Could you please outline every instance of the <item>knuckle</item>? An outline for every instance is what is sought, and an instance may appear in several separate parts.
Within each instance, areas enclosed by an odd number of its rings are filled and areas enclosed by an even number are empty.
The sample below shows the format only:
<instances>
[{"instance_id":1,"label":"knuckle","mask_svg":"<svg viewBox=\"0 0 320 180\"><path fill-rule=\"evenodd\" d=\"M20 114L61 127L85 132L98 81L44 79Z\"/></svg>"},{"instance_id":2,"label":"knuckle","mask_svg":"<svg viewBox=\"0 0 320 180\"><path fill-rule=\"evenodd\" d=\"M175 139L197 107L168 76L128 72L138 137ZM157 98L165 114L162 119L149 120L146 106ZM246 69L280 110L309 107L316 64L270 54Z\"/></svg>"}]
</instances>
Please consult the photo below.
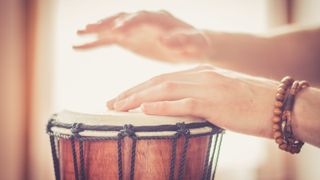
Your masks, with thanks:
<instances>
[{"instance_id":1,"label":"knuckle","mask_svg":"<svg viewBox=\"0 0 320 180\"><path fill-rule=\"evenodd\" d=\"M217 77L216 73L210 70L205 70L201 72L200 71L200 75L204 81L208 83L212 82L216 82L218 80Z\"/></svg>"},{"instance_id":2,"label":"knuckle","mask_svg":"<svg viewBox=\"0 0 320 180\"><path fill-rule=\"evenodd\" d=\"M197 112L196 111L197 109L199 104L198 101L193 98L188 98L187 100L186 98L185 104L184 104L187 111L191 113Z\"/></svg>"},{"instance_id":3,"label":"knuckle","mask_svg":"<svg viewBox=\"0 0 320 180\"><path fill-rule=\"evenodd\" d=\"M137 15L138 14L144 15L149 13L149 12L145 10L140 10L142 11L138 11Z\"/></svg>"},{"instance_id":4,"label":"knuckle","mask_svg":"<svg viewBox=\"0 0 320 180\"><path fill-rule=\"evenodd\" d=\"M130 102L136 102L140 100L140 99L139 95L135 94L134 94L130 96L129 99Z\"/></svg>"},{"instance_id":5,"label":"knuckle","mask_svg":"<svg viewBox=\"0 0 320 180\"><path fill-rule=\"evenodd\" d=\"M163 9L162 9L158 11L159 13L167 15L171 15L169 12Z\"/></svg>"},{"instance_id":6,"label":"knuckle","mask_svg":"<svg viewBox=\"0 0 320 180\"><path fill-rule=\"evenodd\" d=\"M145 17L149 15L150 13L151 12L144 10L140 10L142 11L137 11L131 14L132 19L140 19Z\"/></svg>"},{"instance_id":7,"label":"knuckle","mask_svg":"<svg viewBox=\"0 0 320 180\"><path fill-rule=\"evenodd\" d=\"M180 33L176 34L175 36L173 36L178 42L182 43L186 43L188 40L189 39L187 35L182 33Z\"/></svg>"},{"instance_id":8,"label":"knuckle","mask_svg":"<svg viewBox=\"0 0 320 180\"><path fill-rule=\"evenodd\" d=\"M156 76L150 79L151 84L157 84L163 82L165 79L166 78L162 75L158 75L160 76Z\"/></svg>"},{"instance_id":9,"label":"knuckle","mask_svg":"<svg viewBox=\"0 0 320 180\"><path fill-rule=\"evenodd\" d=\"M197 69L202 70L212 70L213 68L213 66L208 64L202 64L204 65L199 65L197 68Z\"/></svg>"},{"instance_id":10,"label":"knuckle","mask_svg":"<svg viewBox=\"0 0 320 180\"><path fill-rule=\"evenodd\" d=\"M165 82L161 84L161 88L164 92L165 91L169 92L177 88L178 84L174 82Z\"/></svg>"},{"instance_id":11,"label":"knuckle","mask_svg":"<svg viewBox=\"0 0 320 180\"><path fill-rule=\"evenodd\" d=\"M122 18L128 15L128 13L126 12L122 12L118 13L113 16L115 19Z\"/></svg>"},{"instance_id":12,"label":"knuckle","mask_svg":"<svg viewBox=\"0 0 320 180\"><path fill-rule=\"evenodd\" d=\"M122 93L116 98L118 99L122 99L127 97L131 94L130 93L129 91L126 91Z\"/></svg>"}]
</instances>

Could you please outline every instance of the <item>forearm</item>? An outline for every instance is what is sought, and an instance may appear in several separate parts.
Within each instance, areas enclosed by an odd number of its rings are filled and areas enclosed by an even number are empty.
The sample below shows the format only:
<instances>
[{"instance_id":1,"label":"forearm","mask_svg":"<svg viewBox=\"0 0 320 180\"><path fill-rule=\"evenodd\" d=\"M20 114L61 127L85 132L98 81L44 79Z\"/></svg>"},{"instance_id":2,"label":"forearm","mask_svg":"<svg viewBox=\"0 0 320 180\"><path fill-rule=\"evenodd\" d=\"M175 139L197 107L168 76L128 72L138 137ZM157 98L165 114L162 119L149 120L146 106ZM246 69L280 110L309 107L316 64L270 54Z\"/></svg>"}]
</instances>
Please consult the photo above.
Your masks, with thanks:
<instances>
[{"instance_id":1,"label":"forearm","mask_svg":"<svg viewBox=\"0 0 320 180\"><path fill-rule=\"evenodd\" d=\"M293 131L296 137L301 140L308 143L312 144L318 147L320 147L320 90L315 88L308 88L304 90L296 97L295 107L294 105L293 124Z\"/></svg>"},{"instance_id":2,"label":"forearm","mask_svg":"<svg viewBox=\"0 0 320 180\"><path fill-rule=\"evenodd\" d=\"M268 37L249 35L251 34L231 33L222 33L205 31L205 33L210 43L210 47L209 62L222 67L251 74L279 79L286 75L290 75L298 79L304 79L308 80L313 84L320 84L320 73L319 69L320 65L320 52L318 49L320 46L320 29L312 29L310 30L299 30L285 33L277 34Z\"/></svg>"},{"instance_id":3,"label":"forearm","mask_svg":"<svg viewBox=\"0 0 320 180\"><path fill-rule=\"evenodd\" d=\"M295 102L292 117L292 124L293 132L297 139L310 144L320 147L320 89L311 87L309 87L299 92L295 98ZM262 123L256 127L263 126L262 130L255 133L254 135L270 138L273 138L272 128L272 124L271 120L272 116L275 93L279 82L274 81L266 79L249 77L248 79L243 80L249 84L250 90L254 95L256 104L254 105L252 110L253 112L252 116L254 120L258 120L256 121Z\"/></svg>"}]
</instances>

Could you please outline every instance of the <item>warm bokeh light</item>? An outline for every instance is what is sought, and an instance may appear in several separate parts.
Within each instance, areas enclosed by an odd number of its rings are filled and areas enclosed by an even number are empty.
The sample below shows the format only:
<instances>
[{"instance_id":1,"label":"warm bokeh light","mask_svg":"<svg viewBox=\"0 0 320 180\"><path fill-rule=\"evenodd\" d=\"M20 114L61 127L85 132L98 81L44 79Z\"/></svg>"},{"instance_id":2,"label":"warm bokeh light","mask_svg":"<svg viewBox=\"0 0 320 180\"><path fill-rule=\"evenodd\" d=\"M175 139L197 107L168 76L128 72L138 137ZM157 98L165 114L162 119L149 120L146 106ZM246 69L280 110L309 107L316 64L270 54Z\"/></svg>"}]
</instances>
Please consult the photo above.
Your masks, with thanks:
<instances>
[{"instance_id":1,"label":"warm bokeh light","mask_svg":"<svg viewBox=\"0 0 320 180\"><path fill-rule=\"evenodd\" d=\"M195 64L166 64L139 56L117 46L104 47L85 51L75 51L72 46L93 38L94 36L78 37L76 31L87 24L115 14L119 12L135 12L141 10L167 10L180 19L200 29L207 29L215 31L255 33L262 34L279 27L293 24L298 25L320 25L319 11L320 1L314 0L299 1L295 0L204 0L200 1L188 0L142 0L138 1L126 0L45 0L12 0L8 1L2 0L0 4L0 115L0 179L18 180L23 179L41 180L46 179L54 179L51 155L48 136L45 132L45 126L49 116L64 109L82 112L101 112L106 111L105 102L123 91L158 74L185 69L196 66ZM244 179L248 180L265 179L315 180L320 179L319 166L320 159L319 148L306 144L299 155L292 156L278 150L276 146L271 140L234 133L228 131L224 137L216 177L223 180Z\"/></svg>"}]
</instances>

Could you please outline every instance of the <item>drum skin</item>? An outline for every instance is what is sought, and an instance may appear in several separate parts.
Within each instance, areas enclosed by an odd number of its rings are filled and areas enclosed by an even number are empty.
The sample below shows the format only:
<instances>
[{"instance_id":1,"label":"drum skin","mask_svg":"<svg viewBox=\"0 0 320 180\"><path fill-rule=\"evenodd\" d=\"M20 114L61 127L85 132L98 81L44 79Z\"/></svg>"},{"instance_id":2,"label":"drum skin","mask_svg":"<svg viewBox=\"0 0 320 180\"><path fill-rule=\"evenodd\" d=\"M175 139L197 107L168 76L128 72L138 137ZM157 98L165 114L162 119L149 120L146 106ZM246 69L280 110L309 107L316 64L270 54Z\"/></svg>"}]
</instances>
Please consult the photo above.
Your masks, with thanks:
<instances>
[{"instance_id":1,"label":"drum skin","mask_svg":"<svg viewBox=\"0 0 320 180\"><path fill-rule=\"evenodd\" d=\"M134 179L139 180L164 180L169 179L172 148L172 140L162 139L158 139L154 140L138 140L136 146L136 155L135 164ZM84 162L86 179L91 180L100 180L104 179L111 180L118 180L118 155L117 140L106 140L104 141L88 141L84 142ZM203 174L209 140L209 136L202 136L200 137L194 137L189 139L185 164L184 177L185 180L197 180L202 178ZM61 169L60 173L62 180L74 180L75 178L73 158L72 154L71 141L66 139L60 139L59 142L60 167ZM122 141L122 159L123 179L128 180L130 176L130 167L132 139L126 136ZM177 141L174 179L178 179L178 173L182 151L185 139L182 135ZM79 154L79 144L76 140L76 154ZM80 162L78 162L79 167Z\"/></svg>"}]
</instances>

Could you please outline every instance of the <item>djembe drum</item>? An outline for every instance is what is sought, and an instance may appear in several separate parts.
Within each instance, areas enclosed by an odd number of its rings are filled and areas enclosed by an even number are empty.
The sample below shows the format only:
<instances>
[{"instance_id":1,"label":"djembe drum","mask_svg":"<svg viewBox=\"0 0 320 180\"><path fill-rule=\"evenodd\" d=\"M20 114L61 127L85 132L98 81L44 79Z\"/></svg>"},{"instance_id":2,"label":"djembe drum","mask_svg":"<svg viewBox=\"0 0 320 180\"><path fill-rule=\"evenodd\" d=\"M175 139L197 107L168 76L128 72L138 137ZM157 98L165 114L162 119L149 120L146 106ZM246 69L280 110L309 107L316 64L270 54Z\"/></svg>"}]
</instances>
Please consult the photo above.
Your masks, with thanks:
<instances>
[{"instance_id":1,"label":"djembe drum","mask_svg":"<svg viewBox=\"0 0 320 180\"><path fill-rule=\"evenodd\" d=\"M112 112L101 115L84 114L67 111L64 111L53 116L49 121L47 127L47 131L50 137L52 154L56 179L73 179L77 180L90 179L102 179L113 180L117 179L158 180L164 180L185 179L192 180L203 179L205 180L214 178L220 146L222 141L223 130L203 120L181 117L153 116L145 115L141 113L118 113Z\"/></svg>"}]
</instances>

